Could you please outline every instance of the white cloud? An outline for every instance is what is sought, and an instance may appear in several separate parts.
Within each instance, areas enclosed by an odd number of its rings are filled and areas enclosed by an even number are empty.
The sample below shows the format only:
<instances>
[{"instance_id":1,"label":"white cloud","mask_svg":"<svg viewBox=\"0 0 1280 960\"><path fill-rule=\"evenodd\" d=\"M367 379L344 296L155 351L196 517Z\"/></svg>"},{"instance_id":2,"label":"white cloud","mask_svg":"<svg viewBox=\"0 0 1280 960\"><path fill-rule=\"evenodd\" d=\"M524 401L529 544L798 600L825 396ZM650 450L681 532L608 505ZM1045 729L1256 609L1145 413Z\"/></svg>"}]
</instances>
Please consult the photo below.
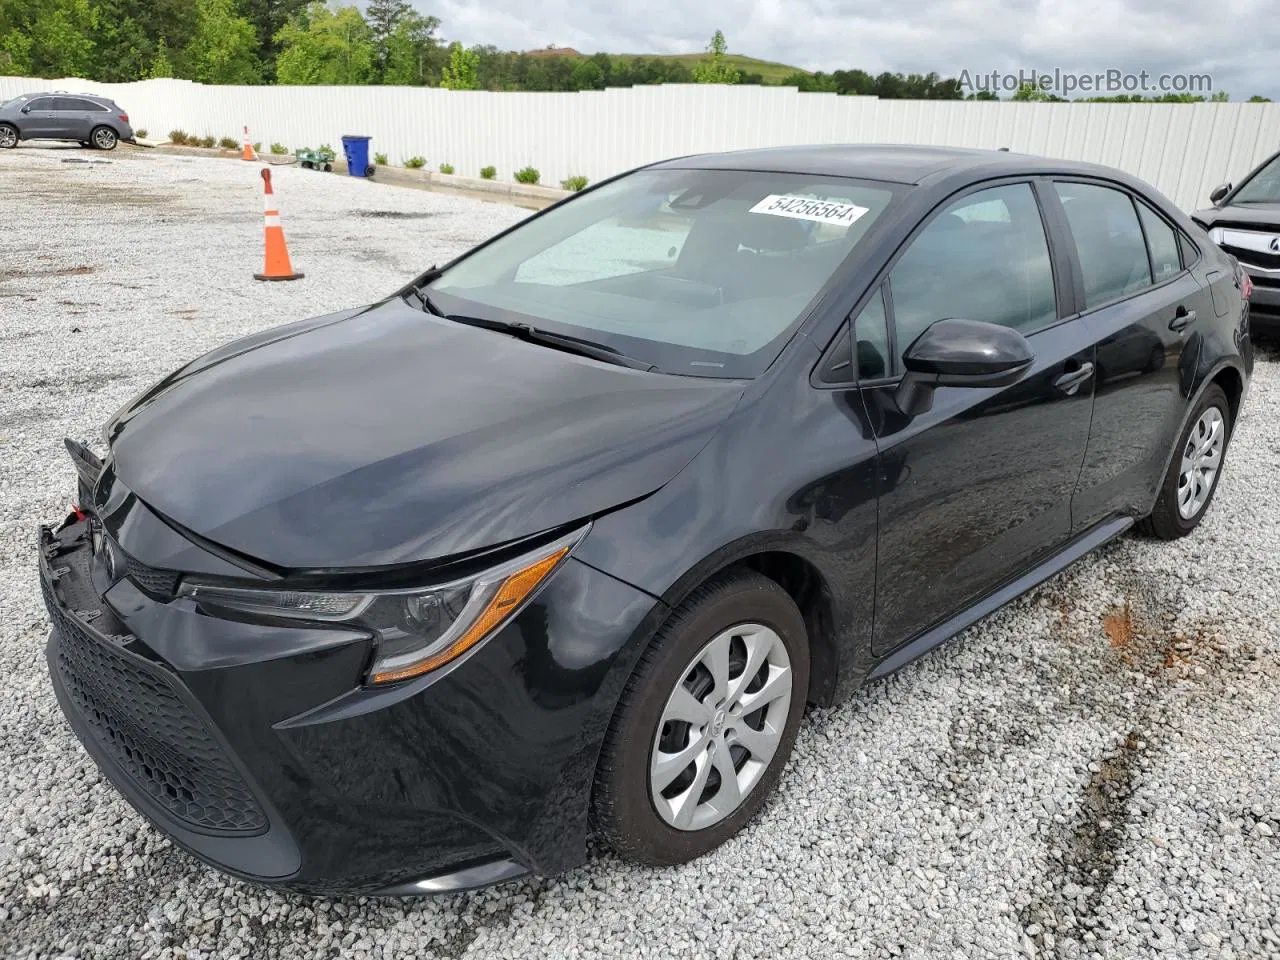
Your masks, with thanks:
<instances>
[{"instance_id":1,"label":"white cloud","mask_svg":"<svg viewBox=\"0 0 1280 960\"><path fill-rule=\"evenodd\" d=\"M545 0L537 5L517 0L413 0L422 11L441 17L443 37L525 51L555 43L585 52L670 53L701 51L716 28L725 31L731 51L816 69L854 69L958 75L962 69L978 72L1048 69L1091 73L1112 68L1135 73L1211 73L1217 88L1240 100L1254 93L1280 98L1280 83L1274 53L1280 46L1280 23L1273 0L1080 0L903 0L895 5L859 0L705 0L662 9L642 0Z\"/></svg>"}]
</instances>

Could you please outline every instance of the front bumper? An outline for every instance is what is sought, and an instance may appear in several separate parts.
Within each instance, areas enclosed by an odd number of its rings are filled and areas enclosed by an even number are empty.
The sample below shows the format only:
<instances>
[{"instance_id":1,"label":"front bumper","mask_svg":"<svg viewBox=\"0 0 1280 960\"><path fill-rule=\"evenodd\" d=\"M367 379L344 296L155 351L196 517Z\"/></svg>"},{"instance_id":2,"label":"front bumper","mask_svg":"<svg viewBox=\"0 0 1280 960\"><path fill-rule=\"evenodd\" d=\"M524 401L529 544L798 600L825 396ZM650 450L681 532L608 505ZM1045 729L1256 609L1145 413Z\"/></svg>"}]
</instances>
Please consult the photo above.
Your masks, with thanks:
<instances>
[{"instance_id":1,"label":"front bumper","mask_svg":"<svg viewBox=\"0 0 1280 960\"><path fill-rule=\"evenodd\" d=\"M1264 277L1259 274L1250 273L1254 288L1249 303L1250 330L1268 336L1280 336L1280 278L1272 276Z\"/></svg>"},{"instance_id":2,"label":"front bumper","mask_svg":"<svg viewBox=\"0 0 1280 960\"><path fill-rule=\"evenodd\" d=\"M556 873L585 860L587 812L596 756L616 699L656 611L648 596L575 560L567 562L518 616L457 664L404 685L371 691L358 684L370 656L369 638L345 630L240 622L209 616L189 600L156 598L126 576L111 583L92 558L91 519L41 531L40 576L53 627L47 651L54 691L70 724L103 773L146 818L184 848L220 869L259 883L319 894L404 894L451 892L531 873Z\"/></svg>"}]
</instances>

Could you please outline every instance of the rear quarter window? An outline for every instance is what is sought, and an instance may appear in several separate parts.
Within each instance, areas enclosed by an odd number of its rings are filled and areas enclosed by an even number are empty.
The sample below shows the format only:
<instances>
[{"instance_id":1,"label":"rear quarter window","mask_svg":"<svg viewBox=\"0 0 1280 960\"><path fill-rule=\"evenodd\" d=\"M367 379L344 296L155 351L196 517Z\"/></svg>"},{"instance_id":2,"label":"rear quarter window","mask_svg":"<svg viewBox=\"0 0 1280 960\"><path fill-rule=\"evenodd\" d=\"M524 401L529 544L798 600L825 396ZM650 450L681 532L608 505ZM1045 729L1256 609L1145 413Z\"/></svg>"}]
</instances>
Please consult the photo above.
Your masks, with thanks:
<instances>
[{"instance_id":1,"label":"rear quarter window","mask_svg":"<svg viewBox=\"0 0 1280 960\"><path fill-rule=\"evenodd\" d=\"M1138 209L1150 253L1152 271L1154 283L1160 283L1182 272L1182 265L1177 234L1167 223L1150 209L1146 204L1138 201Z\"/></svg>"}]
</instances>

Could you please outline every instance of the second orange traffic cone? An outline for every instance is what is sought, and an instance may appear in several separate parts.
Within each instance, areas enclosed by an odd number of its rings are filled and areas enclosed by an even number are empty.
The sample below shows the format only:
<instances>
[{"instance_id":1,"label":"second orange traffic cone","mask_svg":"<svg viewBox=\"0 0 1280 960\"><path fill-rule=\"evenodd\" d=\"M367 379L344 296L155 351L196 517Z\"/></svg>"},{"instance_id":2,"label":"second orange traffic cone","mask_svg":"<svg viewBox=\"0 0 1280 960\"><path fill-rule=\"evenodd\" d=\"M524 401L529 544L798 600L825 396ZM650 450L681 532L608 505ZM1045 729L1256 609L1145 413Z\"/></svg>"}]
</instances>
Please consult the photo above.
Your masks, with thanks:
<instances>
[{"instance_id":1,"label":"second orange traffic cone","mask_svg":"<svg viewBox=\"0 0 1280 960\"><path fill-rule=\"evenodd\" d=\"M259 158L250 141L247 125L244 128L242 152L242 159L248 161L257 161Z\"/></svg>"},{"instance_id":2,"label":"second orange traffic cone","mask_svg":"<svg viewBox=\"0 0 1280 960\"><path fill-rule=\"evenodd\" d=\"M255 275L255 279L277 281L301 279L305 274L294 271L290 259L273 192L270 170L265 168L261 172L265 187L264 202L264 222L265 262L263 272Z\"/></svg>"}]
</instances>

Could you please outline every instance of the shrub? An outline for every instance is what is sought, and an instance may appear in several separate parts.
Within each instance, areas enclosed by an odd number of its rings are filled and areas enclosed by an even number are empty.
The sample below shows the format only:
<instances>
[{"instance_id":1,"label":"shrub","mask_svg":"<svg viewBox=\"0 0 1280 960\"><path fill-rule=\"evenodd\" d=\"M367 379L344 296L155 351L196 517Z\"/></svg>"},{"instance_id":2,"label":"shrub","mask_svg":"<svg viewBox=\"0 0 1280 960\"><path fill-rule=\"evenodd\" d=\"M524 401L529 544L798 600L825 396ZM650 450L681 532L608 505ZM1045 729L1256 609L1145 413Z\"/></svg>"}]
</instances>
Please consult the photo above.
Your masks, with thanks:
<instances>
[{"instance_id":1,"label":"shrub","mask_svg":"<svg viewBox=\"0 0 1280 960\"><path fill-rule=\"evenodd\" d=\"M135 137L142 139L146 139L149 131L145 128L140 128L135 131Z\"/></svg>"},{"instance_id":2,"label":"shrub","mask_svg":"<svg viewBox=\"0 0 1280 960\"><path fill-rule=\"evenodd\" d=\"M439 168L440 172L443 174L454 174L455 170L454 165L447 163L442 163Z\"/></svg>"},{"instance_id":3,"label":"shrub","mask_svg":"<svg viewBox=\"0 0 1280 960\"><path fill-rule=\"evenodd\" d=\"M426 166L426 159L420 156L415 156L404 161L404 166L409 169L420 169Z\"/></svg>"},{"instance_id":4,"label":"shrub","mask_svg":"<svg viewBox=\"0 0 1280 960\"><path fill-rule=\"evenodd\" d=\"M255 153L261 153L262 149L262 142L256 142L252 144Z\"/></svg>"},{"instance_id":5,"label":"shrub","mask_svg":"<svg viewBox=\"0 0 1280 960\"><path fill-rule=\"evenodd\" d=\"M539 181L540 175L536 168L529 166L515 172L514 177L517 182L524 184L536 185Z\"/></svg>"},{"instance_id":6,"label":"shrub","mask_svg":"<svg viewBox=\"0 0 1280 960\"><path fill-rule=\"evenodd\" d=\"M235 138L229 137L222 137L219 141L218 145L224 149L232 150L240 148L241 144Z\"/></svg>"},{"instance_id":7,"label":"shrub","mask_svg":"<svg viewBox=\"0 0 1280 960\"><path fill-rule=\"evenodd\" d=\"M188 142L188 135L183 131L179 129L175 129L170 131L168 136L171 143L180 145Z\"/></svg>"},{"instance_id":8,"label":"shrub","mask_svg":"<svg viewBox=\"0 0 1280 960\"><path fill-rule=\"evenodd\" d=\"M217 142L213 136L206 136L200 139L200 145L206 148L213 148Z\"/></svg>"},{"instance_id":9,"label":"shrub","mask_svg":"<svg viewBox=\"0 0 1280 960\"><path fill-rule=\"evenodd\" d=\"M576 175L561 181L561 187L566 190L573 191L579 191L583 189L588 185L589 181L586 176Z\"/></svg>"},{"instance_id":10,"label":"shrub","mask_svg":"<svg viewBox=\"0 0 1280 960\"><path fill-rule=\"evenodd\" d=\"M277 142L270 143L270 153L273 155L287 155L289 152L288 148Z\"/></svg>"},{"instance_id":11,"label":"shrub","mask_svg":"<svg viewBox=\"0 0 1280 960\"><path fill-rule=\"evenodd\" d=\"M386 166L389 162L387 153L375 153L374 158L375 165Z\"/></svg>"},{"instance_id":12,"label":"shrub","mask_svg":"<svg viewBox=\"0 0 1280 960\"><path fill-rule=\"evenodd\" d=\"M486 166L480 169L480 179L493 180L496 178L496 166Z\"/></svg>"}]
</instances>

